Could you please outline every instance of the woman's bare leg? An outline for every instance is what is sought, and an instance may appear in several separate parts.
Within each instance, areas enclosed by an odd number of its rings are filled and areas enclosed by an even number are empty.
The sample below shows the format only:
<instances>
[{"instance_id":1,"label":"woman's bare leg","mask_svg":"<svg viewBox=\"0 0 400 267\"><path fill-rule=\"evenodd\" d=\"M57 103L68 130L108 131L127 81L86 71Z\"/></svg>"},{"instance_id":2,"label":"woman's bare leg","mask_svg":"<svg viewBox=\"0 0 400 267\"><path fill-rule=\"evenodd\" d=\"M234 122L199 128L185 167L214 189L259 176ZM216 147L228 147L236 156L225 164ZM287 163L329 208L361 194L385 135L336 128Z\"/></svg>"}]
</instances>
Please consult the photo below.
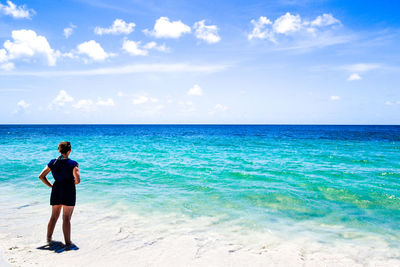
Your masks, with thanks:
<instances>
[{"instance_id":1,"label":"woman's bare leg","mask_svg":"<svg viewBox=\"0 0 400 267\"><path fill-rule=\"evenodd\" d=\"M47 241L49 242L51 241L55 226L59 217L62 205L53 205L52 208L52 214L49 221L47 231Z\"/></svg>"},{"instance_id":2,"label":"woman's bare leg","mask_svg":"<svg viewBox=\"0 0 400 267\"><path fill-rule=\"evenodd\" d=\"M71 226L70 222L71 218L74 208L74 206L67 206L63 205L63 230L66 247L67 246L71 245L71 237L70 239L71 233Z\"/></svg>"}]
</instances>

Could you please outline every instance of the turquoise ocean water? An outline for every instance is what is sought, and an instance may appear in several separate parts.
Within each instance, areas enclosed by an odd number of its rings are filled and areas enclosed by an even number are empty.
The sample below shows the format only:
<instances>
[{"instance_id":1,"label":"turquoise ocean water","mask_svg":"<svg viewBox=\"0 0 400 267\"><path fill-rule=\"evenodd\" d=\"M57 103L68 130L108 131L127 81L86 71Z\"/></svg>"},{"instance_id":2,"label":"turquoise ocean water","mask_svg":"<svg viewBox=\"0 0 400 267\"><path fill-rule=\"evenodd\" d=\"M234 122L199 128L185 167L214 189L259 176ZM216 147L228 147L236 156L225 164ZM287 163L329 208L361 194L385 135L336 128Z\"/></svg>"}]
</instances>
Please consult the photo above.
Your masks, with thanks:
<instances>
[{"instance_id":1,"label":"turquoise ocean water","mask_svg":"<svg viewBox=\"0 0 400 267\"><path fill-rule=\"evenodd\" d=\"M57 146L60 141L71 141L72 147L71 158L79 162L83 181L78 187L77 203L97 203L111 207L117 204L124 204L130 210L144 215L153 213L178 214L194 217L208 216L218 218L215 225L235 225L243 229L258 231L285 229L288 233L303 231L314 234L319 238L355 239L369 235L377 236L392 246L398 246L400 241L400 126L345 126L203 125L0 125L0 185L27 199L35 198L47 203L49 199L49 190L36 178L48 161L57 156Z\"/></svg>"}]
</instances>

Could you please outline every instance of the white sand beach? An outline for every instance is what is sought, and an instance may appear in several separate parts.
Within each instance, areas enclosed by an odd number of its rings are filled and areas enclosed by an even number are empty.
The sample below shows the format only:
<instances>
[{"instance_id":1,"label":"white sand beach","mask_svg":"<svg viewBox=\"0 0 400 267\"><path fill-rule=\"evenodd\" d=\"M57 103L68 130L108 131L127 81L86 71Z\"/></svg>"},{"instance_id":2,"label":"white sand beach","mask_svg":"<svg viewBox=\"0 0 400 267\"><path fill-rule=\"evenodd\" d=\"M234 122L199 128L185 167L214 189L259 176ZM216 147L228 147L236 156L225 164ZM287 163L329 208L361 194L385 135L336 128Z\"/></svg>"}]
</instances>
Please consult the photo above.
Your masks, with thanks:
<instances>
[{"instance_id":1,"label":"white sand beach","mask_svg":"<svg viewBox=\"0 0 400 267\"><path fill-rule=\"evenodd\" d=\"M214 218L202 218L194 219L176 216L155 215L150 217L133 214L122 207L112 210L104 206L84 204L77 205L72 218L72 240L80 249L59 253L49 250L36 249L44 245L48 218L50 214L50 206L36 201L23 200L13 203L10 196L3 196L0 206L0 246L3 259L13 266L211 266L400 266L399 252L388 247L378 240L363 243L345 242L318 242L310 238L292 236L284 239L280 233L275 231L267 231L267 233L245 232L240 228L222 229L216 227ZM63 242L60 217L55 230L54 240Z\"/></svg>"},{"instance_id":2,"label":"white sand beach","mask_svg":"<svg viewBox=\"0 0 400 267\"><path fill-rule=\"evenodd\" d=\"M0 266L3 267L7 267L12 266L4 260L0 254Z\"/></svg>"}]
</instances>

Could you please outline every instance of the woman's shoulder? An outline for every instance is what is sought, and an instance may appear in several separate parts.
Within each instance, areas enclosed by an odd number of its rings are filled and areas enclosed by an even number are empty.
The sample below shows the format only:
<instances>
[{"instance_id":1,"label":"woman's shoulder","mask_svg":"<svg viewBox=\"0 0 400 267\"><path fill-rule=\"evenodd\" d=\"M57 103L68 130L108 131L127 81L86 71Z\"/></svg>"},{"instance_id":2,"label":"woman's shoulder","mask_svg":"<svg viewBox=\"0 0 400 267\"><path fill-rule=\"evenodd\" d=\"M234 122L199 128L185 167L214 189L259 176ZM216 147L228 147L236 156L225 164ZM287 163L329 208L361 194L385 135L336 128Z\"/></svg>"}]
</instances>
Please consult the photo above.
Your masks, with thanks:
<instances>
[{"instance_id":1,"label":"woman's shoulder","mask_svg":"<svg viewBox=\"0 0 400 267\"><path fill-rule=\"evenodd\" d=\"M71 167L75 167L79 165L78 162L75 161L71 159L68 159L68 163Z\"/></svg>"},{"instance_id":2,"label":"woman's shoulder","mask_svg":"<svg viewBox=\"0 0 400 267\"><path fill-rule=\"evenodd\" d=\"M50 165L53 165L56 160L57 159L51 159L47 165L50 167Z\"/></svg>"}]
</instances>

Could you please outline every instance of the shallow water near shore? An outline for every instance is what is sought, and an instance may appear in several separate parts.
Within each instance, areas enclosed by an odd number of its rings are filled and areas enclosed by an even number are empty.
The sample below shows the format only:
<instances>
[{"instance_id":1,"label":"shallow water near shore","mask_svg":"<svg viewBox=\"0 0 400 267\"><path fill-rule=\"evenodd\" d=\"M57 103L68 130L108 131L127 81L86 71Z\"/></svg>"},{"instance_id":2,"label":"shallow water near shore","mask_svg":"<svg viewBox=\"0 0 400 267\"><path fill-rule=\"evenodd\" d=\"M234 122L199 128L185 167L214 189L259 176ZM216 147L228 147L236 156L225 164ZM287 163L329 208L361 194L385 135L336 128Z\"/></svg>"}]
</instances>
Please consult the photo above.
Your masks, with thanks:
<instances>
[{"instance_id":1,"label":"shallow water near shore","mask_svg":"<svg viewBox=\"0 0 400 267\"><path fill-rule=\"evenodd\" d=\"M182 243L193 250L212 259L210 245L225 251L249 251L259 256L260 264L274 256L265 252L288 253L291 249L296 252L291 263L311 262L310 254L321 263L334 263L334 254L331 259L328 251L334 251L341 263L364 264L375 261L380 264L399 262L400 232L398 225L400 218L400 126L309 126L185 125L1 125L0 130L0 186L7 194L2 197L2 211L6 215L1 221L1 231L10 238L14 233L12 229L23 231L24 216L37 212L45 222L50 210L42 210L49 201L49 191L37 177L44 166L57 155L57 145L61 140L71 141L73 150L70 157L80 163L82 182L77 188L77 211L74 218L77 224L86 225L84 218L88 216L97 226L96 231L109 227L116 231L109 234L108 239L97 237L100 242L124 238L109 245L111 251L118 250L118 242L137 247L152 241L183 238ZM31 238L39 242L39 234ZM9 222L18 221L13 228ZM164 245L156 249L168 249ZM241 254L243 259L249 255Z\"/></svg>"}]
</instances>

